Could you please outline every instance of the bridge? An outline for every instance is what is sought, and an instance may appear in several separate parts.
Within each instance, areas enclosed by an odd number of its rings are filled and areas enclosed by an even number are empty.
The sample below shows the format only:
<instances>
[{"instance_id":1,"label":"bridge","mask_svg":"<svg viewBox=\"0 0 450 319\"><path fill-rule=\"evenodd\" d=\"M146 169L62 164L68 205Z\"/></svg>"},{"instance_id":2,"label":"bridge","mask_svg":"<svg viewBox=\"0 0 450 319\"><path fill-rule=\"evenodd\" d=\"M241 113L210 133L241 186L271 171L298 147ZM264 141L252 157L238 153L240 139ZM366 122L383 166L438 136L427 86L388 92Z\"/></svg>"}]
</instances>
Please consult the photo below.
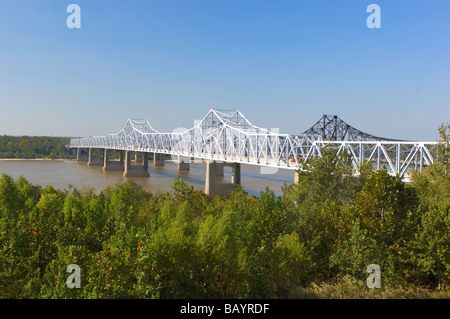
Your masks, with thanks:
<instances>
[{"instance_id":1,"label":"bridge","mask_svg":"<svg viewBox=\"0 0 450 319\"><path fill-rule=\"evenodd\" d=\"M325 115L310 128L300 134L283 134L265 129L252 124L239 110L224 110L210 109L201 121L190 129L180 132L165 133L155 130L147 120L128 119L122 130L115 134L100 136L71 139L69 147L77 149L77 161L86 163L90 166L103 166L103 170L124 170L123 177L149 177L148 164L148 153L153 154L153 166L164 166L164 155L171 155L177 157L178 171L189 170L192 157L206 162L205 193L212 195L219 194L226 194L240 183L240 164L246 164L283 169L297 170L310 159L322 156L324 147L334 148L339 155L345 150L350 155L353 166L357 175L362 161L371 161L377 170L385 166L389 173L407 179L412 170L420 170L433 163L437 152L437 142L408 141L379 137L365 133L349 125L337 116ZM232 166L232 183L216 183L215 176L223 176L223 166ZM119 160L111 160L110 152L119 152ZM294 173L294 182L298 181L298 174Z\"/></svg>"}]
</instances>

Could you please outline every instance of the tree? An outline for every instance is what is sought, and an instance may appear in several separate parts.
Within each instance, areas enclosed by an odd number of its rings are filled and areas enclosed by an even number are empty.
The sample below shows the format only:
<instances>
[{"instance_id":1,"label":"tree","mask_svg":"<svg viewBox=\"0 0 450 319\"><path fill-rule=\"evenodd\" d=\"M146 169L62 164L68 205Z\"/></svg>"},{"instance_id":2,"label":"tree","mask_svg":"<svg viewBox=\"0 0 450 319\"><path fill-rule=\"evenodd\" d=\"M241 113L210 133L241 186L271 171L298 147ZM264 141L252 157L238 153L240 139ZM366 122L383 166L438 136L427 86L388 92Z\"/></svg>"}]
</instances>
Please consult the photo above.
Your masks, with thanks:
<instances>
[{"instance_id":1,"label":"tree","mask_svg":"<svg viewBox=\"0 0 450 319\"><path fill-rule=\"evenodd\" d=\"M18 203L16 200L17 189L13 178L2 173L0 181L0 211L3 215L7 215L14 216L18 215L18 207L19 209Z\"/></svg>"},{"instance_id":2,"label":"tree","mask_svg":"<svg viewBox=\"0 0 450 319\"><path fill-rule=\"evenodd\" d=\"M361 228L359 219L356 219L353 223L352 231L348 234L348 238L340 244L330 257L330 267L334 267L337 269L340 276L345 276L349 275L362 280L366 275L365 272L367 266L373 263L377 262L376 249L376 243L374 239L367 236L367 230Z\"/></svg>"},{"instance_id":3,"label":"tree","mask_svg":"<svg viewBox=\"0 0 450 319\"><path fill-rule=\"evenodd\" d=\"M450 147L449 143L450 139L450 128L448 124L442 124L439 129L440 139L438 145L438 155L435 163L431 165L423 172L413 172L412 177L412 186L418 191L420 203L419 210L422 215L420 224L415 239L411 244L412 250L411 261L418 266L421 271L430 281L435 283L439 287L443 284L450 284L450 239L449 235L450 231L450 178L449 169Z\"/></svg>"},{"instance_id":4,"label":"tree","mask_svg":"<svg viewBox=\"0 0 450 319\"><path fill-rule=\"evenodd\" d=\"M425 274L432 275L437 283L439 290L442 284L446 285L450 285L450 216L449 212L450 206L450 201L446 201L448 202L437 208L433 207L423 215L420 230L416 235L413 245L415 252L412 259L420 268Z\"/></svg>"},{"instance_id":5,"label":"tree","mask_svg":"<svg viewBox=\"0 0 450 319\"><path fill-rule=\"evenodd\" d=\"M312 257L308 248L301 239L298 233L294 231L291 233L280 235L276 241L275 246L274 262L275 262L277 266L274 270L273 280L277 287L277 291L276 295L280 298L294 298L298 296L298 289L307 285L312 280L311 271L313 267Z\"/></svg>"},{"instance_id":6,"label":"tree","mask_svg":"<svg viewBox=\"0 0 450 319\"><path fill-rule=\"evenodd\" d=\"M70 143L70 139L65 137L58 137L22 136L18 137L14 136L5 136L0 136L0 158L43 158L47 157L52 158L75 158L75 155L70 154L69 150L64 146Z\"/></svg>"},{"instance_id":7,"label":"tree","mask_svg":"<svg viewBox=\"0 0 450 319\"><path fill-rule=\"evenodd\" d=\"M367 236L375 241L377 247L375 254L378 259L376 263L380 265L384 270L385 276L391 276L392 283L396 277L399 281L405 280L408 274L409 264L409 242L413 240L416 229L420 219L420 215L417 210L418 206L418 198L416 190L412 187L402 182L398 176L390 176L385 168L374 172L360 192L356 193L354 207L356 212L356 216L360 219L361 228L367 230Z\"/></svg>"},{"instance_id":8,"label":"tree","mask_svg":"<svg viewBox=\"0 0 450 319\"><path fill-rule=\"evenodd\" d=\"M450 160L450 127L448 123L446 124L443 123L438 129L440 137L439 144L438 162L441 166L442 164L442 169L444 176L448 176L449 172Z\"/></svg>"},{"instance_id":9,"label":"tree","mask_svg":"<svg viewBox=\"0 0 450 319\"><path fill-rule=\"evenodd\" d=\"M284 188L283 201L284 207L288 210L287 219L308 249L314 264L312 270L317 278L326 279L333 277L335 272L329 266L329 260L339 238L345 235L348 230L348 217L342 207L353 203L355 191L361 187L358 178L353 175L354 171L349 154L343 150L339 155L334 149L325 147L321 157L315 158L304 164L299 172L299 182Z\"/></svg>"},{"instance_id":10,"label":"tree","mask_svg":"<svg viewBox=\"0 0 450 319\"><path fill-rule=\"evenodd\" d=\"M351 162L351 158L345 150L339 154L334 150L326 146L322 151L322 156L317 158L313 158L307 163L302 163L302 168L298 171L299 177L299 182L283 188L283 194L285 205L292 208L296 207L303 211L304 210L317 212L320 211L321 207L327 200L336 202L338 204L351 201L353 191L358 185L358 179L353 176L354 171Z\"/></svg>"}]
</instances>

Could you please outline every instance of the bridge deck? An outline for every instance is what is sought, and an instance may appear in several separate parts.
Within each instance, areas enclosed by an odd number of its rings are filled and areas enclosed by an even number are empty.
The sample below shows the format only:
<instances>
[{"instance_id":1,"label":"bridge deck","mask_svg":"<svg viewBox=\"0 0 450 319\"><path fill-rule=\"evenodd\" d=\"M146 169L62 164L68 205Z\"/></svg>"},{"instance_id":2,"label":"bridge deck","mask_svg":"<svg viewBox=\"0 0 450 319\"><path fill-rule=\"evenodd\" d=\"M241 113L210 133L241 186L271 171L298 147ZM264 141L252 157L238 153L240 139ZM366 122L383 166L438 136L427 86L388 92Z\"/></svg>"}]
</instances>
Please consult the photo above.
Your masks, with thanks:
<instances>
[{"instance_id":1,"label":"bridge deck","mask_svg":"<svg viewBox=\"0 0 450 319\"><path fill-rule=\"evenodd\" d=\"M352 127L336 117L325 116L310 129L299 135L279 134L258 127L252 124L238 111L220 111L211 109L200 123L192 128L181 133L161 133L152 128L147 120L128 120L123 129L116 134L102 136L71 139L70 148L96 148L128 151L160 153L171 155L178 155L216 161L231 162L295 170L299 168L301 163L322 155L323 148L328 147L336 149L338 153L345 151L350 154L356 172L363 161L368 160L376 163L379 169L383 162L390 173L402 176L408 171L421 168L433 164L438 142L408 141L380 138L367 134Z\"/></svg>"}]
</instances>

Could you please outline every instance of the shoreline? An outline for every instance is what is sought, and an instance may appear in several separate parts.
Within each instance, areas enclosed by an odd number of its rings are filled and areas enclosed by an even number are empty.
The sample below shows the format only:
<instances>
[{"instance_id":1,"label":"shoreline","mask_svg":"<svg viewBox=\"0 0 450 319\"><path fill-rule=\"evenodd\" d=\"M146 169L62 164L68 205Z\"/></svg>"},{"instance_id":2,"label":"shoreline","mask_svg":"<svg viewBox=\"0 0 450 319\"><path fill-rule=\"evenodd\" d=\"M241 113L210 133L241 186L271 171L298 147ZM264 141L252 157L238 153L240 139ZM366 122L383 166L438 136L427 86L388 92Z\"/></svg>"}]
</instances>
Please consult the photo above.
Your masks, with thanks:
<instances>
[{"instance_id":1,"label":"shoreline","mask_svg":"<svg viewBox=\"0 0 450 319\"><path fill-rule=\"evenodd\" d=\"M76 161L76 159L59 159L41 158L32 158L28 159L22 158L0 158L0 161Z\"/></svg>"}]
</instances>

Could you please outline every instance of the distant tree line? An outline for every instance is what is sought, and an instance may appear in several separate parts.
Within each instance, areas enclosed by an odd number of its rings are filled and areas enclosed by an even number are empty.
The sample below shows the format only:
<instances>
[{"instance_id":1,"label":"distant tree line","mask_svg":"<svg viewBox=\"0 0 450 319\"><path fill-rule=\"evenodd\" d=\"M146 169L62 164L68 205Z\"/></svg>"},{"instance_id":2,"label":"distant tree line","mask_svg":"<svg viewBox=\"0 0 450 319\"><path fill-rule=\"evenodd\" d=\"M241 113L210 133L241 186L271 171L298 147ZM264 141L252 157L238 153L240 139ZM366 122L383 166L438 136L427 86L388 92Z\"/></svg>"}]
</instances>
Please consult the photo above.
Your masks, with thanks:
<instances>
[{"instance_id":1,"label":"distant tree line","mask_svg":"<svg viewBox=\"0 0 450 319\"><path fill-rule=\"evenodd\" d=\"M65 159L75 158L75 155L71 154L66 147L70 142L70 138L66 137L56 137L34 136L10 136L4 135L0 137L0 158L17 158L32 159L36 158Z\"/></svg>"},{"instance_id":2,"label":"distant tree line","mask_svg":"<svg viewBox=\"0 0 450 319\"><path fill-rule=\"evenodd\" d=\"M170 192L156 194L148 193L135 183L116 183L97 194L88 189L57 190L50 186L45 188L31 184L22 177L15 180L4 174L0 179L0 298L295 298L310 297L345 298L428 297L433 296L449 298L450 272L450 214L449 135L447 126L442 129L439 160L422 172L413 172L411 183L403 183L399 177L389 175L386 170L373 170L369 162L362 165L359 177L352 174L353 167L349 156L338 156L332 149L325 149L322 157L310 160L306 171L301 172L299 183L285 186L280 198L267 188L258 197L250 196L240 186L227 197L210 197L194 189L179 177ZM366 287L367 266L373 264L380 265L382 286L379 290ZM67 288L66 281L68 277L67 266L77 264L81 270L81 288Z\"/></svg>"}]
</instances>

